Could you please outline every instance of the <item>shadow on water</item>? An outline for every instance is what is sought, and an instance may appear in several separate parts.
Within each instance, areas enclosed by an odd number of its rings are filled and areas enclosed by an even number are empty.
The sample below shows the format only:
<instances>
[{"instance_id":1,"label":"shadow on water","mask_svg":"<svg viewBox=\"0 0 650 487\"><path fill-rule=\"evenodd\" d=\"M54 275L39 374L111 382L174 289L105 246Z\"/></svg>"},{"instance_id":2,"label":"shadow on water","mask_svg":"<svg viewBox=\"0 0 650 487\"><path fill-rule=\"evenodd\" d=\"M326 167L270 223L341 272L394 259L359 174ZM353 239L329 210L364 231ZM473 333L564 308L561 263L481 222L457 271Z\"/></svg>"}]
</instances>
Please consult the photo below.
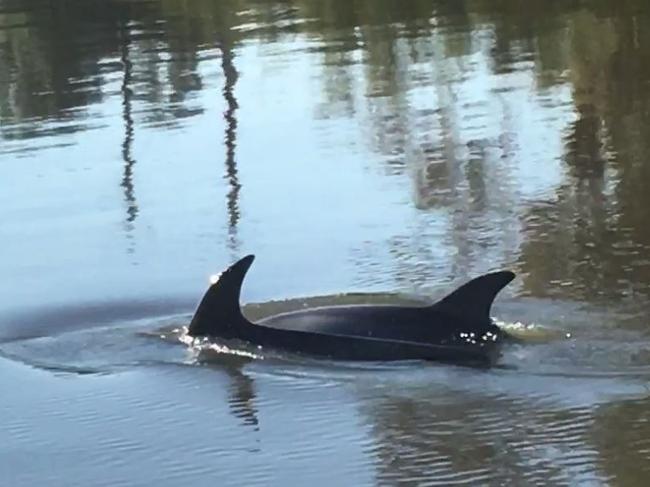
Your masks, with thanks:
<instances>
[{"instance_id":1,"label":"shadow on water","mask_svg":"<svg viewBox=\"0 0 650 487\"><path fill-rule=\"evenodd\" d=\"M99 302L85 303L81 305L48 307L26 311L9 313L0 316L0 342L5 342L52 337L67 333L86 330L99 327L109 327L117 323L143 319L151 321L161 317L172 316L191 310L195 303L191 300L165 298L160 299Z\"/></svg>"}]
</instances>

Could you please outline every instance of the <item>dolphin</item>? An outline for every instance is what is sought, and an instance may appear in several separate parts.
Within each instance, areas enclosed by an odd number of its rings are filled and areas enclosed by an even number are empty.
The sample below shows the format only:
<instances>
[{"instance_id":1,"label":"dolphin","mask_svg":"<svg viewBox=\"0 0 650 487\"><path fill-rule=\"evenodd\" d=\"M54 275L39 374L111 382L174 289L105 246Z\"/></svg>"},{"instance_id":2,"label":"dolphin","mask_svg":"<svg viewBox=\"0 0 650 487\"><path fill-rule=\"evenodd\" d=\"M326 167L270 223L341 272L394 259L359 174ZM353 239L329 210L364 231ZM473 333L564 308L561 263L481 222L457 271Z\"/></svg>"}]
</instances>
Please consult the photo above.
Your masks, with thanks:
<instances>
[{"instance_id":1,"label":"dolphin","mask_svg":"<svg viewBox=\"0 0 650 487\"><path fill-rule=\"evenodd\" d=\"M500 355L501 344L510 337L492 322L490 310L497 293L515 278L515 274L509 270L486 274L469 281L442 299L429 306L368 305L343 305L319 307L277 314L253 323L243 315L240 305L240 296L243 280L254 259L254 255L247 255L227 268L208 289L198 306L188 328L188 336L215 339L238 339L259 347L339 360L354 361L426 360L474 366L493 366Z\"/></svg>"}]
</instances>

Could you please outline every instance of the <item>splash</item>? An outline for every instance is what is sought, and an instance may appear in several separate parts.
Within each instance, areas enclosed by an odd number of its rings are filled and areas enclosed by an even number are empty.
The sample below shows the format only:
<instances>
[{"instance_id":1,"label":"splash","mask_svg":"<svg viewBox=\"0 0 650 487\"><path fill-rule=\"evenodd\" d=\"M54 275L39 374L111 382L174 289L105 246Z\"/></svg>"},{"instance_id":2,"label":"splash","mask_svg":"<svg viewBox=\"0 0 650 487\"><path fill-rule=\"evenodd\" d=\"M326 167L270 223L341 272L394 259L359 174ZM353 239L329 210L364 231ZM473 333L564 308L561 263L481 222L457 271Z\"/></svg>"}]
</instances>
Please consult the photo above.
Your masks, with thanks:
<instances>
[{"instance_id":1,"label":"splash","mask_svg":"<svg viewBox=\"0 0 650 487\"><path fill-rule=\"evenodd\" d=\"M265 358L260 354L245 350L243 346L229 345L222 343L218 343L211 341L205 337L193 337L188 334L188 327L184 326L171 331L176 335L178 341L189 347L189 349L192 359L202 361L206 355L219 354L223 354L259 360L263 360ZM261 347L256 347L261 351Z\"/></svg>"},{"instance_id":2,"label":"splash","mask_svg":"<svg viewBox=\"0 0 650 487\"><path fill-rule=\"evenodd\" d=\"M556 340L561 338L572 339L572 334L563 330L553 329L537 323L526 323L519 321L511 322L505 321L492 317L494 324L516 338L518 338L529 341L539 341L544 342Z\"/></svg>"}]
</instances>

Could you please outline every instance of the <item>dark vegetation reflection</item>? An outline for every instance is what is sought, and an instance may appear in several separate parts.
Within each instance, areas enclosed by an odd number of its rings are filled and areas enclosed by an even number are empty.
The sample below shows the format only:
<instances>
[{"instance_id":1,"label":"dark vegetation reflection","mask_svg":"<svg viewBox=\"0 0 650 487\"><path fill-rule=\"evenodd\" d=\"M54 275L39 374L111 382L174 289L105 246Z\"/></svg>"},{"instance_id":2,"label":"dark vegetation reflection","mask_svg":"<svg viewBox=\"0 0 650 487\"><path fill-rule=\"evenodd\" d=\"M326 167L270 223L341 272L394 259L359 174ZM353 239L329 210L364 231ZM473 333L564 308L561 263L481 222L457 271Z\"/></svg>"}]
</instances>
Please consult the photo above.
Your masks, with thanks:
<instances>
[{"instance_id":1,"label":"dark vegetation reflection","mask_svg":"<svg viewBox=\"0 0 650 487\"><path fill-rule=\"evenodd\" d=\"M132 104L133 92L131 87L133 64L129 57L129 52L130 38L128 29L124 22L120 27L121 51L121 62L124 71L121 89L122 99L122 115L124 123L124 138L122 144L122 157L124 164L124 170L121 184L124 190L124 195L127 206L127 217L126 219L128 230L132 230L132 225L138 214L138 209L135 194L133 180L133 169L136 162L132 154L132 148L134 136L134 123L132 113Z\"/></svg>"},{"instance_id":2,"label":"dark vegetation reflection","mask_svg":"<svg viewBox=\"0 0 650 487\"><path fill-rule=\"evenodd\" d=\"M475 485L499 485L514 480L530 485L548 483L559 485L587 479L594 480L601 477L588 433L592 415L588 408L557 409L523 399L519 401L507 397L491 396L477 398L472 394L450 391L441 398L416 387L412 397L396 397L370 402L371 411L366 411L372 419L374 432L378 439L377 458L378 476L382 483L399 483L401 479L435 479L443 484L453 481ZM550 456L548 451L556 451L557 455ZM576 472L570 471L575 464Z\"/></svg>"},{"instance_id":3,"label":"dark vegetation reflection","mask_svg":"<svg viewBox=\"0 0 650 487\"><path fill-rule=\"evenodd\" d=\"M224 116L226 123L225 137L226 157L226 175L230 188L227 197L229 245L234 257L238 250L237 237L237 226L240 216L238 199L241 186L239 180L236 162L236 138L237 124L236 111L238 106L234 91L238 76L234 63L234 52L227 35L221 38L220 45L222 61L221 65L223 70L225 81L223 92L227 107Z\"/></svg>"}]
</instances>

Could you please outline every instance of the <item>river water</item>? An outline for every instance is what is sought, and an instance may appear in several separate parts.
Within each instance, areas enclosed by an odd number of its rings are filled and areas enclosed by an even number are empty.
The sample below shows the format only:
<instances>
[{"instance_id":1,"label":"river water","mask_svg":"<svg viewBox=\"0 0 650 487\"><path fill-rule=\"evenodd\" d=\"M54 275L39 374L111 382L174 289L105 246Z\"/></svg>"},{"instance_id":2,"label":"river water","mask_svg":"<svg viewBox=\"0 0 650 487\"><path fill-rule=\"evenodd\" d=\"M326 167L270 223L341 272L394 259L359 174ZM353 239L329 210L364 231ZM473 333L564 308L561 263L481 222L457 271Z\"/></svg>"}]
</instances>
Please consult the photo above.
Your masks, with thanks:
<instances>
[{"instance_id":1,"label":"river water","mask_svg":"<svg viewBox=\"0 0 650 487\"><path fill-rule=\"evenodd\" d=\"M325 0L243 1L0 0L0 482L3 486L350 485L646 485L650 474L650 190L650 30L650 5L644 1L449 1ZM434 299L479 273L508 267L519 276L495 302L494 319L527 342L506 349L500 367L487 371L420 363L360 365L282 357L251 357L186 346L180 336L211 275L249 252L258 256L242 290L247 316L256 317L307 304L383 300Z\"/></svg>"}]
</instances>

